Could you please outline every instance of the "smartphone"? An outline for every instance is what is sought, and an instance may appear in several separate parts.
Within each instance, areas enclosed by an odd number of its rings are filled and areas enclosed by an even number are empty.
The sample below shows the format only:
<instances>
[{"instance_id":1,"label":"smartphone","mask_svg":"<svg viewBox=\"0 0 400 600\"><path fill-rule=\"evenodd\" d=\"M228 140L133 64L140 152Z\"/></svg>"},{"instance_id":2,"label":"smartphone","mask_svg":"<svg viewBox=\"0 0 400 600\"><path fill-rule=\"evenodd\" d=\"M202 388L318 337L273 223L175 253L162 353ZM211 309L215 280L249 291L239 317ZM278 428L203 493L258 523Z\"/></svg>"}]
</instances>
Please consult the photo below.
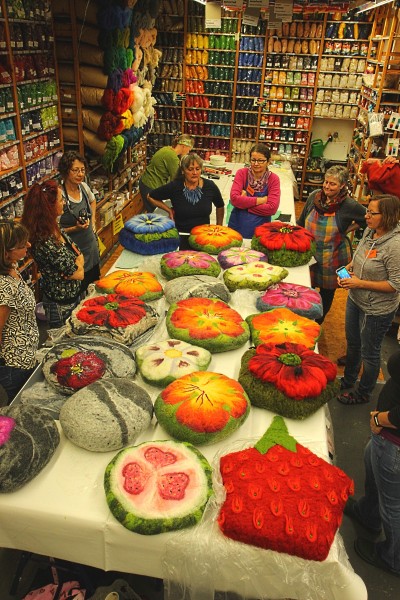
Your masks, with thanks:
<instances>
[{"instance_id":1,"label":"smartphone","mask_svg":"<svg viewBox=\"0 0 400 600\"><path fill-rule=\"evenodd\" d=\"M336 270L336 273L337 275L340 279L351 278L351 276L349 272L346 267L342 266Z\"/></svg>"}]
</instances>

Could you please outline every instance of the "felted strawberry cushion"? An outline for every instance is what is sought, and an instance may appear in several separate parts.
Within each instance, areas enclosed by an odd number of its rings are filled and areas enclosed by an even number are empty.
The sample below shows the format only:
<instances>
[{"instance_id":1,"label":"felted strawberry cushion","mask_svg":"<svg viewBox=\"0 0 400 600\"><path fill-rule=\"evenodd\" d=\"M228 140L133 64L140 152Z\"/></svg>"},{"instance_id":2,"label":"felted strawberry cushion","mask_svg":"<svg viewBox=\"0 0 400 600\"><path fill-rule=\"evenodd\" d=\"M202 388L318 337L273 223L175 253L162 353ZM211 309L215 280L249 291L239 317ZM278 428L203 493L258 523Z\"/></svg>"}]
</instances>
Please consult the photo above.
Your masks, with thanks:
<instances>
[{"instance_id":1,"label":"felted strawberry cushion","mask_svg":"<svg viewBox=\"0 0 400 600\"><path fill-rule=\"evenodd\" d=\"M163 294L163 289L156 276L152 272L117 270L102 278L95 282L96 290L104 294L117 293L129 297L131 296L139 298L144 301L151 301L159 299Z\"/></svg>"},{"instance_id":2,"label":"felted strawberry cushion","mask_svg":"<svg viewBox=\"0 0 400 600\"><path fill-rule=\"evenodd\" d=\"M214 443L223 440L239 428L248 416L250 409L250 403L246 393L237 381L218 373L199 371L179 378L167 386L156 399L154 409L157 420L170 436L176 439L189 442L197 445Z\"/></svg>"},{"instance_id":3,"label":"felted strawberry cushion","mask_svg":"<svg viewBox=\"0 0 400 600\"><path fill-rule=\"evenodd\" d=\"M256 250L267 253L268 257L268 261L272 264L288 267L293 267L303 265L308 263L312 257L315 251L315 243L313 235L306 229L300 226L290 224L278 221L273 221L256 227L252 238L251 247Z\"/></svg>"},{"instance_id":4,"label":"felted strawberry cushion","mask_svg":"<svg viewBox=\"0 0 400 600\"><path fill-rule=\"evenodd\" d=\"M221 271L221 267L215 258L204 252L185 250L165 254L161 259L160 264L161 271L164 277L169 280L179 277L194 275L207 275L217 277Z\"/></svg>"},{"instance_id":5,"label":"felted strawberry cushion","mask_svg":"<svg viewBox=\"0 0 400 600\"><path fill-rule=\"evenodd\" d=\"M275 283L287 277L288 271L282 267L270 265L266 262L253 262L232 267L224 271L223 276L224 281L227 287L231 291L238 289L242 289L246 288L254 290L264 290Z\"/></svg>"},{"instance_id":6,"label":"felted strawberry cushion","mask_svg":"<svg viewBox=\"0 0 400 600\"><path fill-rule=\"evenodd\" d=\"M219 225L198 225L191 230L188 242L191 247L197 250L201 250L210 254L217 254L222 251L235 246L241 246L243 242L243 237L235 230L227 226Z\"/></svg>"},{"instance_id":7,"label":"felted strawberry cushion","mask_svg":"<svg viewBox=\"0 0 400 600\"><path fill-rule=\"evenodd\" d=\"M259 311L265 311L277 308L287 308L300 315L309 319L319 319L323 313L321 296L315 289L301 285L283 282L279 282L268 288L265 293L256 300L256 306Z\"/></svg>"},{"instance_id":8,"label":"felted strawberry cushion","mask_svg":"<svg viewBox=\"0 0 400 600\"><path fill-rule=\"evenodd\" d=\"M238 247L233 247L229 249L222 251L218 254L217 259L222 268L225 269L236 266L253 262L263 261L267 261L268 259L265 253L256 251L245 247L242 246Z\"/></svg>"},{"instance_id":9,"label":"felted strawberry cushion","mask_svg":"<svg viewBox=\"0 0 400 600\"><path fill-rule=\"evenodd\" d=\"M220 300L211 298L190 298L176 302L171 305L167 313L166 320L167 331L171 337L201 346L213 353L232 350L241 346L248 341L250 335L248 326L239 313Z\"/></svg>"},{"instance_id":10,"label":"felted strawberry cushion","mask_svg":"<svg viewBox=\"0 0 400 600\"><path fill-rule=\"evenodd\" d=\"M136 350L136 359L139 371L143 378L146 382L160 387L164 387L181 376L186 375L195 371L206 370L210 362L212 357L211 353L207 350L179 340L173 339L169 339L164 341L142 346Z\"/></svg>"},{"instance_id":11,"label":"felted strawberry cushion","mask_svg":"<svg viewBox=\"0 0 400 600\"><path fill-rule=\"evenodd\" d=\"M119 234L119 242L126 249L139 254L146 255L162 254L176 250L179 246L179 233L175 226L175 222L163 215L151 213L145 213L136 215L127 221L125 223Z\"/></svg>"},{"instance_id":12,"label":"felted strawberry cushion","mask_svg":"<svg viewBox=\"0 0 400 600\"><path fill-rule=\"evenodd\" d=\"M307 348L303 345L288 342L280 344L265 343L249 350L243 355L238 379L248 395L252 405L269 410L282 416L295 419L304 419L315 412L326 403L338 395L339 391L339 384L336 378L337 368L335 364L327 358Z\"/></svg>"},{"instance_id":13,"label":"felted strawberry cushion","mask_svg":"<svg viewBox=\"0 0 400 600\"><path fill-rule=\"evenodd\" d=\"M205 457L193 446L189 444L170 440L147 442L137 446L128 447L120 451L107 466L104 479L104 486L107 502L113 516L125 527L134 532L145 535L151 535L184 528L195 525L201 518L208 500L212 494L212 469Z\"/></svg>"},{"instance_id":14,"label":"felted strawberry cushion","mask_svg":"<svg viewBox=\"0 0 400 600\"><path fill-rule=\"evenodd\" d=\"M305 345L308 349L314 349L317 341L320 335L321 329L320 325L314 321L301 316L286 308L278 308L265 312L248 316L246 319L250 329L252 342L256 346L262 343L269 343L280 344L288 341Z\"/></svg>"},{"instance_id":15,"label":"felted strawberry cushion","mask_svg":"<svg viewBox=\"0 0 400 600\"><path fill-rule=\"evenodd\" d=\"M339 468L330 464L297 442L289 433L282 417L276 416L268 430L254 447L224 455L220 461L220 470L226 493L226 498L220 511L218 521L220 529L227 537L248 544L300 557L307 560L322 561L326 559L343 516L343 509L348 497L354 494L354 482Z\"/></svg>"}]
</instances>

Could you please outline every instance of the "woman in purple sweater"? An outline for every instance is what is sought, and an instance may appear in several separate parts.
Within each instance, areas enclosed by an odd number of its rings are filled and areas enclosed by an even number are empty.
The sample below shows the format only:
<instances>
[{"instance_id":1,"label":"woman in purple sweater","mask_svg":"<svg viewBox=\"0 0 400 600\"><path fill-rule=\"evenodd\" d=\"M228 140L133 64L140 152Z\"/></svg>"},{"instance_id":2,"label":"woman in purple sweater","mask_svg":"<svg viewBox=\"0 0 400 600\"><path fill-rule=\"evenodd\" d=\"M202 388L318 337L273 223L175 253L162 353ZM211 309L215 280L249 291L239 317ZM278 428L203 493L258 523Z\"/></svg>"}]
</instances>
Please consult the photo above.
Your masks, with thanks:
<instances>
[{"instance_id":1,"label":"woman in purple sweater","mask_svg":"<svg viewBox=\"0 0 400 600\"><path fill-rule=\"evenodd\" d=\"M250 166L238 170L233 181L230 197L230 201L233 207L229 220L228 226L236 230L245 238L252 238L255 227L271 221L271 216L275 214L279 206L280 200L280 181L278 176L268 170L271 155L270 150L266 145L259 143L253 146L250 152Z\"/></svg>"}]
</instances>

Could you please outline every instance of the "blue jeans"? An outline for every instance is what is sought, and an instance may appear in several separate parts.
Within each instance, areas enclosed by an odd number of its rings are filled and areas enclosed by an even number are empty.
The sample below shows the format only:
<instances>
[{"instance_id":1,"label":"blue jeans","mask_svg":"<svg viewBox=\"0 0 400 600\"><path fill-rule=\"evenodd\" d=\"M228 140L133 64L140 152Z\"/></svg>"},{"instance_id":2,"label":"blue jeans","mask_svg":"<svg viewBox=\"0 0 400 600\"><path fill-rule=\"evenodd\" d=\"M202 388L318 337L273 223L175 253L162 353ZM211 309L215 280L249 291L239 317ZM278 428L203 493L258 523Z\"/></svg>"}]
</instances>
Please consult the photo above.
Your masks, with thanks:
<instances>
[{"instance_id":1,"label":"blue jeans","mask_svg":"<svg viewBox=\"0 0 400 600\"><path fill-rule=\"evenodd\" d=\"M383 315L369 315L365 313L348 297L346 307L345 325L347 346L346 359L346 364L342 381L345 387L350 387L354 385L357 379L361 366L361 362L363 365L363 372L359 383L358 390L361 395L368 397L372 392L375 386L380 370L380 360L381 348L384 337L390 327L396 311Z\"/></svg>"},{"instance_id":2,"label":"blue jeans","mask_svg":"<svg viewBox=\"0 0 400 600\"><path fill-rule=\"evenodd\" d=\"M4 365L0 365L0 385L2 385L7 394L8 398L8 404L13 400L15 396L20 390L33 372L35 368L29 369L23 369Z\"/></svg>"},{"instance_id":3,"label":"blue jeans","mask_svg":"<svg viewBox=\"0 0 400 600\"><path fill-rule=\"evenodd\" d=\"M371 527L378 529L382 524L386 539L377 543L377 551L382 560L393 570L400 574L400 447L379 435L372 434L371 440L367 444L364 454L364 460L366 473L365 478L365 494L357 503L362 520Z\"/></svg>"}]
</instances>

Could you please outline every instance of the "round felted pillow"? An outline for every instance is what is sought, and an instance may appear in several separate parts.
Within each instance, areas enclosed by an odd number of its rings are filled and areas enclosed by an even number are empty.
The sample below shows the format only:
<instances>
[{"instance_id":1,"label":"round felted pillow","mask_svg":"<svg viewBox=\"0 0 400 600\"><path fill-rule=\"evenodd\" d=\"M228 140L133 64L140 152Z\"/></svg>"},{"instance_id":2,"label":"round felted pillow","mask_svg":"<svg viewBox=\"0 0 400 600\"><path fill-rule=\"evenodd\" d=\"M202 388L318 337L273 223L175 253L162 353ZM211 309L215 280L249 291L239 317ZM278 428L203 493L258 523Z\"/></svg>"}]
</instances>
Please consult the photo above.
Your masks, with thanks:
<instances>
[{"instance_id":1,"label":"round felted pillow","mask_svg":"<svg viewBox=\"0 0 400 600\"><path fill-rule=\"evenodd\" d=\"M222 281L214 277L206 275L197 275L195 276L181 277L168 281L164 287L164 292L166 300L171 304L185 298L194 297L217 298L225 302L229 302L230 298L230 292Z\"/></svg>"},{"instance_id":2,"label":"round felted pillow","mask_svg":"<svg viewBox=\"0 0 400 600\"><path fill-rule=\"evenodd\" d=\"M24 486L38 475L51 459L59 443L60 438L56 422L44 411L35 406L15 404L0 409L0 493L14 492Z\"/></svg>"},{"instance_id":3,"label":"round felted pillow","mask_svg":"<svg viewBox=\"0 0 400 600\"><path fill-rule=\"evenodd\" d=\"M219 225L198 225L191 230L189 238L189 244L192 248L206 252L210 254L217 254L222 251L235 246L241 246L243 242L243 237L235 230L227 226Z\"/></svg>"},{"instance_id":4,"label":"round felted pillow","mask_svg":"<svg viewBox=\"0 0 400 600\"><path fill-rule=\"evenodd\" d=\"M103 294L116 293L128 297L132 296L139 298L144 301L151 301L159 299L163 294L163 289L156 276L152 272L138 271L133 271L117 270L95 282L96 290Z\"/></svg>"},{"instance_id":5,"label":"round felted pillow","mask_svg":"<svg viewBox=\"0 0 400 600\"><path fill-rule=\"evenodd\" d=\"M151 213L143 213L135 216L128 220L124 225L119 234L119 241L122 246L133 252L144 255L162 254L166 252L171 252L175 250L179 247L179 233L175 226L174 221L163 215Z\"/></svg>"},{"instance_id":6,"label":"round felted pillow","mask_svg":"<svg viewBox=\"0 0 400 600\"><path fill-rule=\"evenodd\" d=\"M313 235L307 230L302 227L278 221L273 221L256 227L252 238L251 247L256 250L267 253L268 257L268 261L272 264L287 267L293 267L303 265L308 263L312 257L315 251L315 243Z\"/></svg>"},{"instance_id":7,"label":"round felted pillow","mask_svg":"<svg viewBox=\"0 0 400 600\"><path fill-rule=\"evenodd\" d=\"M206 370L211 361L212 356L209 351L176 339L167 340L140 347L136 351L136 358L139 371L145 381L149 383L160 387L164 387L176 379L187 374L197 371Z\"/></svg>"},{"instance_id":8,"label":"round felted pillow","mask_svg":"<svg viewBox=\"0 0 400 600\"><path fill-rule=\"evenodd\" d=\"M146 430L150 424L153 413L153 407L149 394L131 380L124 378L111 378L97 381L78 391L68 398L63 405L60 412L60 423L64 433L70 441L80 447L90 451L105 452L119 449L134 442L140 433Z\"/></svg>"},{"instance_id":9,"label":"round felted pillow","mask_svg":"<svg viewBox=\"0 0 400 600\"><path fill-rule=\"evenodd\" d=\"M204 252L186 250L165 254L161 259L160 263L161 271L164 277L169 280L179 277L194 275L208 275L217 277L221 271L221 267L215 258Z\"/></svg>"},{"instance_id":10,"label":"round felted pillow","mask_svg":"<svg viewBox=\"0 0 400 600\"><path fill-rule=\"evenodd\" d=\"M248 316L246 320L250 328L252 342L256 346L262 343L271 343L280 344L288 341L305 345L307 348L314 349L321 331L320 325L314 321L301 316L286 308L280 308L261 313Z\"/></svg>"},{"instance_id":11,"label":"round felted pillow","mask_svg":"<svg viewBox=\"0 0 400 600\"><path fill-rule=\"evenodd\" d=\"M318 354L302 345L288 342L277 345L268 343L259 345L256 349L249 349L242 357L239 380L249 397L252 405L262 408L289 418L298 419L304 419L316 411L339 393L339 384L336 378L337 372L336 365L327 358Z\"/></svg>"},{"instance_id":12,"label":"round felted pillow","mask_svg":"<svg viewBox=\"0 0 400 600\"><path fill-rule=\"evenodd\" d=\"M132 352L127 346L104 338L92 336L84 336L62 341L54 345L47 353L43 360L42 369L46 380L56 389L62 393L69 395L101 378L120 377L133 378L136 371L136 363Z\"/></svg>"},{"instance_id":13,"label":"round felted pillow","mask_svg":"<svg viewBox=\"0 0 400 600\"><path fill-rule=\"evenodd\" d=\"M223 272L223 278L226 285L230 291L234 291L240 289L264 290L275 283L287 277L288 271L282 267L270 265L266 262L253 262L229 268Z\"/></svg>"},{"instance_id":14,"label":"round felted pillow","mask_svg":"<svg viewBox=\"0 0 400 600\"><path fill-rule=\"evenodd\" d=\"M249 340L249 330L248 326L239 313L220 300L209 298L187 298L171 305L166 315L166 324L168 332L171 337L195 344L207 349L211 352L222 352L238 348Z\"/></svg>"},{"instance_id":15,"label":"round felted pillow","mask_svg":"<svg viewBox=\"0 0 400 600\"><path fill-rule=\"evenodd\" d=\"M242 247L234 247L223 251L218 254L217 259L223 270L232 267L253 262L263 261L267 262L268 258L266 254L252 249L240 246Z\"/></svg>"},{"instance_id":16,"label":"round felted pillow","mask_svg":"<svg viewBox=\"0 0 400 600\"><path fill-rule=\"evenodd\" d=\"M315 289L301 285L283 282L280 282L269 287L265 293L256 300L256 306L259 311L264 311L279 308L287 308L291 310L295 313L310 319L319 319L323 313L321 296Z\"/></svg>"},{"instance_id":17,"label":"round felted pillow","mask_svg":"<svg viewBox=\"0 0 400 600\"><path fill-rule=\"evenodd\" d=\"M210 444L223 440L239 428L248 416L250 409L249 400L241 385L235 380L221 374L201 371L181 377L167 386L156 399L154 409L157 420L170 436L176 439L189 442L196 445L205 444Z\"/></svg>"},{"instance_id":18,"label":"round felted pillow","mask_svg":"<svg viewBox=\"0 0 400 600\"><path fill-rule=\"evenodd\" d=\"M104 485L108 505L114 517L127 529L143 535L151 535L184 528L195 525L201 518L208 500L213 493L212 482L212 469L205 457L191 444L169 440L148 442L121 450L108 465L105 472Z\"/></svg>"}]
</instances>

